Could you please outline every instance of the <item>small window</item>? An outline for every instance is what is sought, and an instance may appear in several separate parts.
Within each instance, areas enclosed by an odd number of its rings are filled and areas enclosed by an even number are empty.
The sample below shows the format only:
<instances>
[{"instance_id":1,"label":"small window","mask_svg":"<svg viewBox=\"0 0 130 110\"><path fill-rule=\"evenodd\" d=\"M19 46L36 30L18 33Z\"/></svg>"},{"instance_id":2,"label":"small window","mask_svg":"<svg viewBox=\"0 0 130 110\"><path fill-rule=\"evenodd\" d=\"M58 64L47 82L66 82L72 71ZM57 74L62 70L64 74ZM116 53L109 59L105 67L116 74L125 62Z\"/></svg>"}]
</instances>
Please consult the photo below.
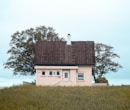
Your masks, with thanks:
<instances>
[{"instance_id":1,"label":"small window","mask_svg":"<svg viewBox=\"0 0 130 110\"><path fill-rule=\"evenodd\" d=\"M45 71L42 71L42 75L45 75Z\"/></svg>"},{"instance_id":2,"label":"small window","mask_svg":"<svg viewBox=\"0 0 130 110\"><path fill-rule=\"evenodd\" d=\"M65 76L63 77L68 78L68 73L64 73Z\"/></svg>"},{"instance_id":3,"label":"small window","mask_svg":"<svg viewBox=\"0 0 130 110\"><path fill-rule=\"evenodd\" d=\"M58 70L56 74L58 77L60 74L60 72Z\"/></svg>"},{"instance_id":4,"label":"small window","mask_svg":"<svg viewBox=\"0 0 130 110\"><path fill-rule=\"evenodd\" d=\"M53 72L51 71L50 70L49 75L53 75Z\"/></svg>"},{"instance_id":5,"label":"small window","mask_svg":"<svg viewBox=\"0 0 130 110\"><path fill-rule=\"evenodd\" d=\"M84 74L82 73L78 73L78 80L84 80Z\"/></svg>"}]
</instances>

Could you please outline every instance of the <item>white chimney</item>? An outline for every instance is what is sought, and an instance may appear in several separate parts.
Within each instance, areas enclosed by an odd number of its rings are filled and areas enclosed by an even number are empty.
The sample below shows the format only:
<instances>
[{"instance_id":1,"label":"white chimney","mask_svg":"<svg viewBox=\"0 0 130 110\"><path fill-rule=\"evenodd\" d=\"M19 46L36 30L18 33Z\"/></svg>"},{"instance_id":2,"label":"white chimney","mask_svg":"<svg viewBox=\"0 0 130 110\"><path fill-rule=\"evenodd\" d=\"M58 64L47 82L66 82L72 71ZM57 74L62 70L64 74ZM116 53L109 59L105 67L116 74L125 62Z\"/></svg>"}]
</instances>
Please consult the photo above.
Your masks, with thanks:
<instances>
[{"instance_id":1,"label":"white chimney","mask_svg":"<svg viewBox=\"0 0 130 110\"><path fill-rule=\"evenodd\" d=\"M71 35L69 33L67 36L67 45L71 45Z\"/></svg>"}]
</instances>

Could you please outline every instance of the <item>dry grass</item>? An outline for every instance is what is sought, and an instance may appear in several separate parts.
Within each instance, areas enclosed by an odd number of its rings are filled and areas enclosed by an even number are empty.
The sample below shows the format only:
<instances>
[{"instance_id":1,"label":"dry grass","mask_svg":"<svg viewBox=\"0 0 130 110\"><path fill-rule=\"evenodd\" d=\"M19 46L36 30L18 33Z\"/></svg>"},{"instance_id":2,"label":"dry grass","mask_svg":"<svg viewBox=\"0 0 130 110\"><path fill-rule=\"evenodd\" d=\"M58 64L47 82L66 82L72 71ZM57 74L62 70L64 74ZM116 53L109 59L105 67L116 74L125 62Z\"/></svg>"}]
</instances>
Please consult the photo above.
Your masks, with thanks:
<instances>
[{"instance_id":1,"label":"dry grass","mask_svg":"<svg viewBox=\"0 0 130 110\"><path fill-rule=\"evenodd\" d=\"M0 91L0 110L130 110L130 87L104 87L40 87L32 86L28 85L30 86L20 86L8 88L1 90Z\"/></svg>"}]
</instances>

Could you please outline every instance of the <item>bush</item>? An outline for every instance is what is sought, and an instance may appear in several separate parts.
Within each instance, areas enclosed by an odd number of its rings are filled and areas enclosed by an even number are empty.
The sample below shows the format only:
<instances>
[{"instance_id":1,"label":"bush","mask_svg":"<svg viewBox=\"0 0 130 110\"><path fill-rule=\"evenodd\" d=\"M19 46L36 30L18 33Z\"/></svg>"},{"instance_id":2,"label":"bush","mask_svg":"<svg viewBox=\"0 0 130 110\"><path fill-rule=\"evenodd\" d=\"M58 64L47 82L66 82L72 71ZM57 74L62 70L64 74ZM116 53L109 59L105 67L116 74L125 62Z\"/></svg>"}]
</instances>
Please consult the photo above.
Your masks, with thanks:
<instances>
[{"instance_id":1,"label":"bush","mask_svg":"<svg viewBox=\"0 0 130 110\"><path fill-rule=\"evenodd\" d=\"M96 79L96 83L107 83L108 85L108 80L104 77L99 77L97 78Z\"/></svg>"}]
</instances>

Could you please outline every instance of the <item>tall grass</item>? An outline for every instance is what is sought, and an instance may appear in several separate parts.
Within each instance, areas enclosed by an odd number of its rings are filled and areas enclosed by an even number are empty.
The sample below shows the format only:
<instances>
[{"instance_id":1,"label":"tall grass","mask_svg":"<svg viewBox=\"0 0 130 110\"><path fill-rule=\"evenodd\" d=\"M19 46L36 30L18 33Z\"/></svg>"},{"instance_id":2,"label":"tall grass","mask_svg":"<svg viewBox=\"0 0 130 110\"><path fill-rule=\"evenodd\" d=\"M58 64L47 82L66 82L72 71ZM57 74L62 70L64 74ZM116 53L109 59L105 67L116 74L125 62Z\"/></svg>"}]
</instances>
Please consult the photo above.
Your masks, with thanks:
<instances>
[{"instance_id":1,"label":"tall grass","mask_svg":"<svg viewBox=\"0 0 130 110\"><path fill-rule=\"evenodd\" d=\"M0 110L130 110L130 87L45 87L27 86L20 86L16 87L13 87L0 90Z\"/></svg>"}]
</instances>

